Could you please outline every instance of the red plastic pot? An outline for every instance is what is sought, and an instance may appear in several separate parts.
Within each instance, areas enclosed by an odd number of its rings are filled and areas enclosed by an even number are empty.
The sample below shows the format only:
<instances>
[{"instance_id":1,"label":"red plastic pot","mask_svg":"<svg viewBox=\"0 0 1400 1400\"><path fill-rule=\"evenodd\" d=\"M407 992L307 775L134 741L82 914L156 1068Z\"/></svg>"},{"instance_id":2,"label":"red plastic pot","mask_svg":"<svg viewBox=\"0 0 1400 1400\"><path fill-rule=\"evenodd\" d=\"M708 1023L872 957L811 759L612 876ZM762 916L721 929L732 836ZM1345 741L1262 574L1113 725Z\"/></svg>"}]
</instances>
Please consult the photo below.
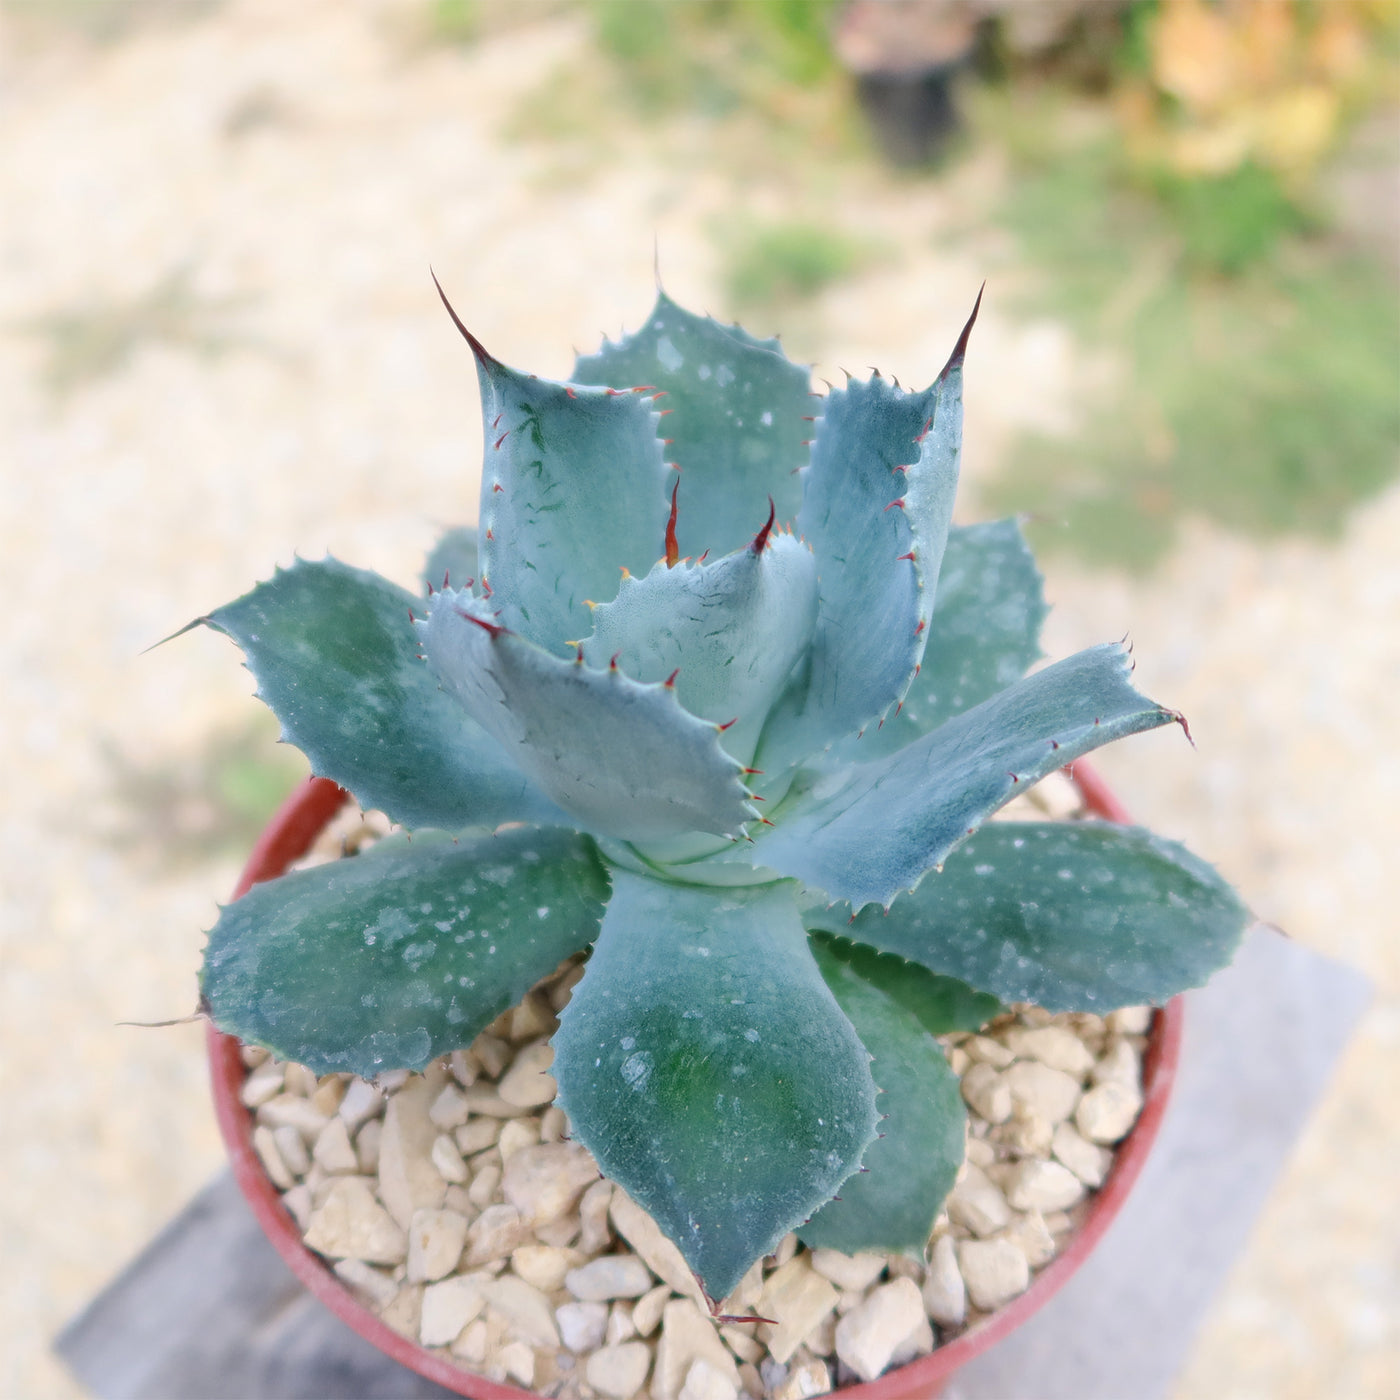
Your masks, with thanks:
<instances>
[{"instance_id":1,"label":"red plastic pot","mask_svg":"<svg viewBox=\"0 0 1400 1400\"><path fill-rule=\"evenodd\" d=\"M960 1366L993 1346L1047 1302L1087 1257L1120 1210L1142 1168L1165 1114L1179 1057L1184 1011L1180 996L1154 1015L1143 1065L1144 1104L1135 1128L1119 1148L1110 1176L1091 1201L1080 1228L1065 1250L1040 1271L1027 1291L981 1325L917 1361L870 1382L837 1392L843 1400L931 1400ZM231 1157L234 1175L265 1233L291 1270L322 1303L368 1341L407 1367L472 1400L532 1400L530 1393L480 1377L449 1363L388 1327L344 1286L321 1257L308 1250L252 1146L253 1119L239 1097L246 1074L239 1041L209 1025L207 1039L216 1116ZM347 800L347 794L327 779L310 778L290 796L257 841L234 893L235 899L256 883L275 878L304 853ZM1091 812L1110 821L1128 822L1127 813L1094 770L1081 761L1070 773Z\"/></svg>"}]
</instances>

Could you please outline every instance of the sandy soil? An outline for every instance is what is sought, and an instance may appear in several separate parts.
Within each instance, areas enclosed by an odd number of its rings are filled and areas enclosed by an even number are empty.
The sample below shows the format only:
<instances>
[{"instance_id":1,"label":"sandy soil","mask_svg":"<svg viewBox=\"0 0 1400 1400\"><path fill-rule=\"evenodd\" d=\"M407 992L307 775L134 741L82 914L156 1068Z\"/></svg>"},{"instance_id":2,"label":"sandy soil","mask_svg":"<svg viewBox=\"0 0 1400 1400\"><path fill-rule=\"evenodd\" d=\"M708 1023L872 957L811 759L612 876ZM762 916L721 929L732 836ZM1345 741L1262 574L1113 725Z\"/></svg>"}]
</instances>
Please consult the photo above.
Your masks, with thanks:
<instances>
[{"instance_id":1,"label":"sandy soil","mask_svg":"<svg viewBox=\"0 0 1400 1400\"><path fill-rule=\"evenodd\" d=\"M140 649L299 553L333 553L409 581L438 526L473 517L479 456L471 365L430 291L430 261L484 341L505 359L548 373L649 306L654 232L671 292L691 305L719 305L713 226L737 206L781 208L791 189L761 174L729 179L721 155L682 169L642 139L590 152L509 143L500 121L581 44L579 28L558 19L517 28L470 50L416 50L402 38L402 5L232 0L208 18L101 47L31 42L13 30L0 54L0 538L6 695L18 742L3 801L4 1257L0 1394L42 1399L80 1393L45 1351L50 1336L220 1164L197 1026L142 1031L114 1024L188 1012L203 929L235 876L232 863L153 871L102 841L92 815L110 781L109 746L140 762L196 751L212 730L247 718L249 683L226 641L198 633L147 656ZM1102 763L1140 817L1220 863L1259 912L1303 941L1365 968L1378 984L1375 1008L1197 1346L1177 1397L1380 1397L1400 1366L1400 1285L1392 1176L1400 1138L1393 1072L1400 1032L1400 950L1385 878L1400 841L1399 491L1365 509L1338 546L1248 544L1193 526L1160 576L1139 582L1052 566L1052 653L1133 631L1143 688L1191 715L1199 754L1172 732L1131 741ZM974 166L958 188L833 168L821 196L892 246L889 263L823 296L790 337L824 374L877 362L909 383L938 371L997 241L939 239L988 170ZM966 472L975 491L1020 427L1070 423L1082 367L1062 327L1012 321L990 296L970 366ZM148 339L118 371L55 397L44 388L47 340L32 325L130 302L182 268L189 288L181 335L226 340L222 350Z\"/></svg>"}]
</instances>

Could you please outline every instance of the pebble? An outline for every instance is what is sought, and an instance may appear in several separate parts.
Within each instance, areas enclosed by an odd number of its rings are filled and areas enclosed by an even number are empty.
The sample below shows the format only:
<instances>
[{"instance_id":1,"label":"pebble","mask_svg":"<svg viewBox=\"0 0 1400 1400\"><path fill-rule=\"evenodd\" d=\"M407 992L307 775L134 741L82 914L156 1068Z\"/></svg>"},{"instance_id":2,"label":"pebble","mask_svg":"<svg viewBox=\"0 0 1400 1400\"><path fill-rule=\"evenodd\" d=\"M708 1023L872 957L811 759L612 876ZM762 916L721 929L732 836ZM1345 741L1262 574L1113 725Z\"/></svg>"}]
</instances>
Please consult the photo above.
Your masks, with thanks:
<instances>
[{"instance_id":1,"label":"pebble","mask_svg":"<svg viewBox=\"0 0 1400 1400\"><path fill-rule=\"evenodd\" d=\"M554 1059L553 1047L546 1041L540 1041L523 1048L499 1083L498 1093L505 1102L518 1108L540 1107L553 1101L557 1087L554 1078L548 1071Z\"/></svg>"},{"instance_id":2,"label":"pebble","mask_svg":"<svg viewBox=\"0 0 1400 1400\"><path fill-rule=\"evenodd\" d=\"M751 1329L756 1325L752 1323L720 1325L720 1335L728 1347L740 1360L756 1364L768 1353L763 1343L759 1342Z\"/></svg>"},{"instance_id":3,"label":"pebble","mask_svg":"<svg viewBox=\"0 0 1400 1400\"><path fill-rule=\"evenodd\" d=\"M630 1301L618 1301L613 1303L609 1313L605 1337L606 1344L612 1345L631 1340L637 1336L637 1331L632 1319Z\"/></svg>"},{"instance_id":4,"label":"pebble","mask_svg":"<svg viewBox=\"0 0 1400 1400\"><path fill-rule=\"evenodd\" d=\"M316 1092L318 1085L317 1078L308 1067L297 1063L287 1063L284 1068L284 1081L288 1092L308 1099Z\"/></svg>"},{"instance_id":5,"label":"pebble","mask_svg":"<svg viewBox=\"0 0 1400 1400\"><path fill-rule=\"evenodd\" d=\"M817 1272L844 1290L863 1291L876 1281L885 1268L887 1261L885 1256L872 1253L848 1255L829 1248L818 1248L810 1254L810 1264Z\"/></svg>"},{"instance_id":6,"label":"pebble","mask_svg":"<svg viewBox=\"0 0 1400 1400\"><path fill-rule=\"evenodd\" d=\"M1014 1029L1007 1034L1007 1043L1019 1059L1031 1059L1081 1080L1093 1067L1094 1057L1081 1039L1070 1030L1060 1026L1052 1025L1033 1029Z\"/></svg>"},{"instance_id":7,"label":"pebble","mask_svg":"<svg viewBox=\"0 0 1400 1400\"><path fill-rule=\"evenodd\" d=\"M513 1335L535 1347L557 1348L560 1344L560 1335L550 1301L544 1293L509 1273L482 1282L488 1305L509 1322Z\"/></svg>"},{"instance_id":8,"label":"pebble","mask_svg":"<svg viewBox=\"0 0 1400 1400\"><path fill-rule=\"evenodd\" d=\"M836 1327L836 1355L865 1381L872 1381L888 1366L898 1347L924 1320L923 1304L919 1288L909 1279L900 1278L876 1288L861 1305L843 1317Z\"/></svg>"},{"instance_id":9,"label":"pebble","mask_svg":"<svg viewBox=\"0 0 1400 1400\"><path fill-rule=\"evenodd\" d=\"M265 1125L259 1125L253 1130L252 1140L253 1146L268 1176L277 1187L285 1191L293 1186L295 1180L283 1159L273 1134L273 1130Z\"/></svg>"},{"instance_id":10,"label":"pebble","mask_svg":"<svg viewBox=\"0 0 1400 1400\"><path fill-rule=\"evenodd\" d=\"M431 1091L426 1080L416 1076L388 1100L380 1140L378 1158L379 1195L385 1207L402 1228L408 1229L416 1210L436 1208L442 1205L446 1184L431 1162L431 1149L438 1132L428 1115Z\"/></svg>"},{"instance_id":11,"label":"pebble","mask_svg":"<svg viewBox=\"0 0 1400 1400\"><path fill-rule=\"evenodd\" d=\"M250 1109L256 1109L283 1092L285 1067L281 1062L269 1059L261 1063L245 1081L240 1096L244 1105Z\"/></svg>"},{"instance_id":12,"label":"pebble","mask_svg":"<svg viewBox=\"0 0 1400 1400\"><path fill-rule=\"evenodd\" d=\"M459 1088L449 1083L434 1098L428 1110L429 1117L436 1127L444 1131L449 1131L466 1123L469 1113L466 1098Z\"/></svg>"},{"instance_id":13,"label":"pebble","mask_svg":"<svg viewBox=\"0 0 1400 1400\"><path fill-rule=\"evenodd\" d=\"M444 1133L435 1138L430 1155L431 1162L443 1180L451 1184L461 1185L467 1183L470 1174L460 1151L452 1137Z\"/></svg>"},{"instance_id":14,"label":"pebble","mask_svg":"<svg viewBox=\"0 0 1400 1400\"><path fill-rule=\"evenodd\" d=\"M698 1284L675 1244L664 1235L649 1215L620 1188L614 1186L609 1216L616 1231L632 1248L656 1277L668 1284L673 1292L692 1299L700 1308L705 1309L707 1305Z\"/></svg>"},{"instance_id":15,"label":"pebble","mask_svg":"<svg viewBox=\"0 0 1400 1400\"><path fill-rule=\"evenodd\" d=\"M562 1288L568 1272L586 1262L586 1255L579 1250L539 1244L526 1244L515 1250L510 1257L510 1266L513 1272L535 1287L546 1293L553 1293Z\"/></svg>"},{"instance_id":16,"label":"pebble","mask_svg":"<svg viewBox=\"0 0 1400 1400\"><path fill-rule=\"evenodd\" d=\"M800 1253L770 1274L764 1284L755 1311L776 1325L763 1324L763 1336L773 1357L785 1364L801 1344L836 1307L839 1295L832 1282L813 1268L808 1255Z\"/></svg>"},{"instance_id":17,"label":"pebble","mask_svg":"<svg viewBox=\"0 0 1400 1400\"><path fill-rule=\"evenodd\" d=\"M360 1171L367 1175L376 1175L378 1170L379 1150L382 1137L383 1120L379 1118L372 1118L361 1127L355 1138L355 1149Z\"/></svg>"},{"instance_id":18,"label":"pebble","mask_svg":"<svg viewBox=\"0 0 1400 1400\"><path fill-rule=\"evenodd\" d=\"M578 1248L583 1254L593 1256L609 1246L611 1236L608 1225L608 1212L612 1196L612 1184L605 1179L598 1179L587 1188L580 1199L578 1209L581 1225Z\"/></svg>"},{"instance_id":19,"label":"pebble","mask_svg":"<svg viewBox=\"0 0 1400 1400\"><path fill-rule=\"evenodd\" d=\"M1009 1221L1012 1212L1003 1193L984 1171L969 1162L965 1164L963 1175L947 1198L945 1205L949 1218L979 1236L991 1236Z\"/></svg>"},{"instance_id":20,"label":"pebble","mask_svg":"<svg viewBox=\"0 0 1400 1400\"><path fill-rule=\"evenodd\" d=\"M497 1354L497 1361L507 1378L515 1380L523 1386L533 1386L536 1366L534 1351L522 1341L511 1341L502 1346Z\"/></svg>"},{"instance_id":21,"label":"pebble","mask_svg":"<svg viewBox=\"0 0 1400 1400\"><path fill-rule=\"evenodd\" d=\"M1016 1245L1026 1257L1029 1267L1035 1269L1048 1262L1056 1253L1056 1243L1040 1211L1031 1210L1018 1216L998 1237Z\"/></svg>"},{"instance_id":22,"label":"pebble","mask_svg":"<svg viewBox=\"0 0 1400 1400\"><path fill-rule=\"evenodd\" d=\"M1014 1103L1053 1125L1067 1119L1074 1111L1081 1095L1081 1085L1074 1076L1036 1061L1019 1061L1006 1071L1005 1079Z\"/></svg>"},{"instance_id":23,"label":"pebble","mask_svg":"<svg viewBox=\"0 0 1400 1400\"><path fill-rule=\"evenodd\" d=\"M817 1357L789 1370L786 1378L772 1390L773 1400L807 1400L829 1394L832 1389L832 1380L826 1363Z\"/></svg>"},{"instance_id":24,"label":"pebble","mask_svg":"<svg viewBox=\"0 0 1400 1400\"><path fill-rule=\"evenodd\" d=\"M920 1357L932 1352L936 1344L935 1334L928 1318L924 1315L913 1330L896 1348L888 1364L891 1369L906 1365Z\"/></svg>"},{"instance_id":25,"label":"pebble","mask_svg":"<svg viewBox=\"0 0 1400 1400\"><path fill-rule=\"evenodd\" d=\"M383 1095L375 1085L355 1076L348 1083L336 1112L352 1133L371 1118L379 1113L383 1104Z\"/></svg>"},{"instance_id":26,"label":"pebble","mask_svg":"<svg viewBox=\"0 0 1400 1400\"><path fill-rule=\"evenodd\" d=\"M468 1227L467 1219L455 1211L442 1208L418 1210L413 1216L408 1233L407 1279L412 1282L430 1282L442 1279L455 1268L462 1254Z\"/></svg>"},{"instance_id":27,"label":"pebble","mask_svg":"<svg viewBox=\"0 0 1400 1400\"><path fill-rule=\"evenodd\" d=\"M333 1117L317 1138L312 1153L313 1159L328 1173L336 1174L357 1172L359 1168L358 1156L350 1139L349 1130L344 1120L338 1116Z\"/></svg>"},{"instance_id":28,"label":"pebble","mask_svg":"<svg viewBox=\"0 0 1400 1400\"><path fill-rule=\"evenodd\" d=\"M284 1163L294 1176L303 1176L310 1170L311 1160L301 1133L294 1127L288 1124L273 1128L273 1138Z\"/></svg>"},{"instance_id":29,"label":"pebble","mask_svg":"<svg viewBox=\"0 0 1400 1400\"><path fill-rule=\"evenodd\" d=\"M469 1087L475 1083L480 1071L480 1066L470 1048L456 1050L451 1053L449 1060L450 1071L454 1079L464 1087Z\"/></svg>"},{"instance_id":30,"label":"pebble","mask_svg":"<svg viewBox=\"0 0 1400 1400\"><path fill-rule=\"evenodd\" d=\"M1069 1123L1062 1123L1055 1130L1051 1146L1054 1156L1088 1187L1096 1188L1101 1186L1113 1161L1113 1155L1108 1149L1087 1140Z\"/></svg>"},{"instance_id":31,"label":"pebble","mask_svg":"<svg viewBox=\"0 0 1400 1400\"><path fill-rule=\"evenodd\" d=\"M392 1278L357 1258L343 1258L334 1265L335 1274L370 1300L376 1308L382 1309L390 1304L399 1290L399 1284Z\"/></svg>"},{"instance_id":32,"label":"pebble","mask_svg":"<svg viewBox=\"0 0 1400 1400\"><path fill-rule=\"evenodd\" d=\"M548 1001L538 992L531 992L510 1012L508 1038L517 1044L553 1034L559 1023Z\"/></svg>"},{"instance_id":33,"label":"pebble","mask_svg":"<svg viewBox=\"0 0 1400 1400\"><path fill-rule=\"evenodd\" d=\"M310 1188L303 1182L282 1193L281 1201L297 1223L299 1229L303 1234L307 1228L314 1208Z\"/></svg>"},{"instance_id":34,"label":"pebble","mask_svg":"<svg viewBox=\"0 0 1400 1400\"><path fill-rule=\"evenodd\" d=\"M311 1104L323 1113L333 1116L337 1115L340 1104L346 1091L346 1081L338 1074L332 1074L324 1077L319 1081L316 1090L310 1097Z\"/></svg>"},{"instance_id":35,"label":"pebble","mask_svg":"<svg viewBox=\"0 0 1400 1400\"><path fill-rule=\"evenodd\" d=\"M592 1157L580 1143L568 1142L528 1146L514 1152L505 1164L502 1188L507 1202L518 1210L523 1218L536 1226L559 1218L572 1210L584 1190L599 1178L598 1168Z\"/></svg>"},{"instance_id":36,"label":"pebble","mask_svg":"<svg viewBox=\"0 0 1400 1400\"><path fill-rule=\"evenodd\" d=\"M697 1359L704 1359L738 1385L737 1363L718 1335L716 1327L707 1314L689 1299L675 1299L667 1303L663 1311L660 1340L657 1347L652 1392L654 1400L677 1400L691 1368Z\"/></svg>"},{"instance_id":37,"label":"pebble","mask_svg":"<svg viewBox=\"0 0 1400 1400\"><path fill-rule=\"evenodd\" d=\"M654 1285L654 1278L643 1262L633 1254L615 1254L601 1256L569 1272L564 1281L564 1286L577 1299L582 1301L601 1302L624 1298L637 1298L648 1292Z\"/></svg>"},{"instance_id":38,"label":"pebble","mask_svg":"<svg viewBox=\"0 0 1400 1400\"><path fill-rule=\"evenodd\" d=\"M483 1072L491 1079L497 1079L511 1061L513 1053L511 1046L504 1040L489 1033L484 1033L476 1038L471 1048L473 1056Z\"/></svg>"},{"instance_id":39,"label":"pebble","mask_svg":"<svg viewBox=\"0 0 1400 1400\"><path fill-rule=\"evenodd\" d=\"M454 1140L463 1156L471 1156L489 1148L497 1142L502 1128L501 1120L490 1118L475 1118L453 1132Z\"/></svg>"},{"instance_id":40,"label":"pebble","mask_svg":"<svg viewBox=\"0 0 1400 1400\"><path fill-rule=\"evenodd\" d=\"M668 1285L662 1284L641 1297L634 1306L632 1314L633 1324L639 1335L645 1337L650 1335L660 1323L664 1306L669 1299L672 1291Z\"/></svg>"},{"instance_id":41,"label":"pebble","mask_svg":"<svg viewBox=\"0 0 1400 1400\"><path fill-rule=\"evenodd\" d=\"M1105 1019L1110 1030L1123 1034L1146 1034L1151 1024L1155 1009L1150 1006L1123 1007L1110 1013Z\"/></svg>"},{"instance_id":42,"label":"pebble","mask_svg":"<svg viewBox=\"0 0 1400 1400\"><path fill-rule=\"evenodd\" d=\"M1010 1048L999 1041L984 1035L974 1035L963 1041L960 1046L973 1061L990 1064L997 1069L1004 1069L1010 1066L1016 1058L1015 1052Z\"/></svg>"},{"instance_id":43,"label":"pebble","mask_svg":"<svg viewBox=\"0 0 1400 1400\"><path fill-rule=\"evenodd\" d=\"M538 1144L540 1140L539 1121L534 1118L515 1118L506 1121L502 1126L496 1146L503 1163L521 1149Z\"/></svg>"},{"instance_id":44,"label":"pebble","mask_svg":"<svg viewBox=\"0 0 1400 1400\"><path fill-rule=\"evenodd\" d=\"M406 1261L408 1250L407 1234L375 1199L369 1182L364 1177L348 1176L335 1179L321 1206L313 1212L305 1237L308 1247L334 1258L356 1257L368 1263L397 1264Z\"/></svg>"},{"instance_id":45,"label":"pebble","mask_svg":"<svg viewBox=\"0 0 1400 1400\"><path fill-rule=\"evenodd\" d=\"M1126 1040L1117 1040L1094 1067L1090 1075L1095 1084L1116 1082L1139 1094L1141 1090L1141 1069L1140 1058L1134 1046Z\"/></svg>"},{"instance_id":46,"label":"pebble","mask_svg":"<svg viewBox=\"0 0 1400 1400\"><path fill-rule=\"evenodd\" d=\"M487 1162L478 1167L468 1189L469 1200L480 1209L486 1209L491 1203L500 1184L502 1173L502 1167L497 1162Z\"/></svg>"},{"instance_id":47,"label":"pebble","mask_svg":"<svg viewBox=\"0 0 1400 1400\"><path fill-rule=\"evenodd\" d=\"M1021 1294L1029 1286L1030 1274L1027 1258L1015 1244L1004 1238L963 1241L957 1248L958 1261L968 1294L974 1306L984 1311L992 1311Z\"/></svg>"},{"instance_id":48,"label":"pebble","mask_svg":"<svg viewBox=\"0 0 1400 1400\"><path fill-rule=\"evenodd\" d=\"M326 1124L327 1116L314 1107L307 1099L291 1093L282 1093L269 1100L257 1109L257 1121L273 1129L285 1126L294 1127L307 1141L314 1141Z\"/></svg>"},{"instance_id":49,"label":"pebble","mask_svg":"<svg viewBox=\"0 0 1400 1400\"><path fill-rule=\"evenodd\" d=\"M424 1346L447 1346L454 1342L467 1324L477 1317L487 1304L482 1285L490 1277L479 1274L454 1275L432 1284L423 1291L420 1316L419 1339Z\"/></svg>"},{"instance_id":50,"label":"pebble","mask_svg":"<svg viewBox=\"0 0 1400 1400\"><path fill-rule=\"evenodd\" d=\"M560 1305L554 1312L563 1345L572 1352L580 1354L595 1350L604 1344L609 1318L609 1309L603 1303L576 1301Z\"/></svg>"},{"instance_id":51,"label":"pebble","mask_svg":"<svg viewBox=\"0 0 1400 1400\"><path fill-rule=\"evenodd\" d=\"M508 1103L497 1093L492 1084L479 1082L465 1091L470 1114L487 1116L503 1119L513 1119L520 1113L519 1107Z\"/></svg>"},{"instance_id":52,"label":"pebble","mask_svg":"<svg viewBox=\"0 0 1400 1400\"><path fill-rule=\"evenodd\" d=\"M921 1293L926 1312L938 1325L946 1327L961 1327L966 1315L966 1287L958 1266L952 1236L944 1235L935 1242Z\"/></svg>"},{"instance_id":53,"label":"pebble","mask_svg":"<svg viewBox=\"0 0 1400 1400\"><path fill-rule=\"evenodd\" d=\"M1118 1142L1132 1127L1142 1106L1141 1094L1131 1088L1113 1080L1098 1085L1084 1094L1075 1113L1075 1123L1081 1135L1093 1143L1108 1144Z\"/></svg>"},{"instance_id":54,"label":"pebble","mask_svg":"<svg viewBox=\"0 0 1400 1400\"><path fill-rule=\"evenodd\" d=\"M1019 1155L1044 1157L1050 1153L1054 1128L1048 1120L1028 1108L1022 1103L1016 1103L1011 1120L993 1129L998 1142Z\"/></svg>"},{"instance_id":55,"label":"pebble","mask_svg":"<svg viewBox=\"0 0 1400 1400\"><path fill-rule=\"evenodd\" d=\"M594 1352L588 1357L585 1367L585 1379L593 1389L611 1400L629 1400L644 1386L652 1359L650 1350L644 1342L628 1342L612 1346L606 1346ZM676 1395L662 1396L658 1393L658 1400L677 1400Z\"/></svg>"},{"instance_id":56,"label":"pebble","mask_svg":"<svg viewBox=\"0 0 1400 1400\"><path fill-rule=\"evenodd\" d=\"M424 1285L404 1283L399 1288L392 1302L380 1312L381 1319L394 1330L406 1336L414 1336L419 1334L421 1322L421 1312Z\"/></svg>"},{"instance_id":57,"label":"pebble","mask_svg":"<svg viewBox=\"0 0 1400 1400\"><path fill-rule=\"evenodd\" d=\"M503 1204L486 1207L478 1218L469 1225L467 1233L465 1262L470 1266L477 1266L508 1257L516 1248L531 1241L532 1230L513 1206Z\"/></svg>"},{"instance_id":58,"label":"pebble","mask_svg":"<svg viewBox=\"0 0 1400 1400\"><path fill-rule=\"evenodd\" d=\"M1084 1183L1061 1162L1039 1159L1027 1159L1018 1164L1007 1185L1006 1197L1010 1205L1019 1211L1038 1210L1042 1212L1064 1210L1082 1200L1087 1191Z\"/></svg>"},{"instance_id":59,"label":"pebble","mask_svg":"<svg viewBox=\"0 0 1400 1400\"><path fill-rule=\"evenodd\" d=\"M739 1388L737 1370L732 1377L720 1371L708 1361L702 1358L692 1364L677 1400L737 1400Z\"/></svg>"},{"instance_id":60,"label":"pebble","mask_svg":"<svg viewBox=\"0 0 1400 1400\"><path fill-rule=\"evenodd\" d=\"M987 1122L995 1124L1005 1122L1011 1115L1013 1105L1010 1089L1001 1072L985 1062L979 1062L970 1066L961 1081L961 1093L968 1105Z\"/></svg>"}]
</instances>

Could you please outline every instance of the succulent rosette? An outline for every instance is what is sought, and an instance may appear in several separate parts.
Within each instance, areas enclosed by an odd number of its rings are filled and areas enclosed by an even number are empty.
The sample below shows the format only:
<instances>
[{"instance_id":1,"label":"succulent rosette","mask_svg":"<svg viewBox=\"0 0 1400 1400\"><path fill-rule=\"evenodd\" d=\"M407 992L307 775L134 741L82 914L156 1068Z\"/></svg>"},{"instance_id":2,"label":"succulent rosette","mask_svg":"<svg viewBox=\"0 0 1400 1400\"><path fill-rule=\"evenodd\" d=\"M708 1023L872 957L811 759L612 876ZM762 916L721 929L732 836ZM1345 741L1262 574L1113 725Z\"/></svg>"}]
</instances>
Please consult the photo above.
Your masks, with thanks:
<instances>
[{"instance_id":1,"label":"succulent rosette","mask_svg":"<svg viewBox=\"0 0 1400 1400\"><path fill-rule=\"evenodd\" d=\"M332 559L298 563L202 620L240 645L265 700L314 769L406 829L363 854L262 884L223 910L206 948L201 1003L219 1027L320 1072L414 1069L470 1041L564 959L587 952L587 965L553 1040L558 1097L575 1135L675 1241L712 1298L722 1298L787 1231L843 1250L921 1251L964 1154L962 1100L935 1035L980 1026L1009 1001L1087 1012L1167 999L1228 962L1246 919L1238 898L1204 862L1143 830L1090 822L986 822L1039 779L1104 743L1180 718L1134 690L1124 647L1103 644L1038 670L1042 583L1015 522L951 526L961 444L963 363L971 319L933 385L912 393L876 374L821 395L778 345L685 311L662 294L640 331L578 360L569 383L508 369L457 323L475 355L486 432L478 531L452 531L431 557L426 597Z\"/></svg>"}]
</instances>

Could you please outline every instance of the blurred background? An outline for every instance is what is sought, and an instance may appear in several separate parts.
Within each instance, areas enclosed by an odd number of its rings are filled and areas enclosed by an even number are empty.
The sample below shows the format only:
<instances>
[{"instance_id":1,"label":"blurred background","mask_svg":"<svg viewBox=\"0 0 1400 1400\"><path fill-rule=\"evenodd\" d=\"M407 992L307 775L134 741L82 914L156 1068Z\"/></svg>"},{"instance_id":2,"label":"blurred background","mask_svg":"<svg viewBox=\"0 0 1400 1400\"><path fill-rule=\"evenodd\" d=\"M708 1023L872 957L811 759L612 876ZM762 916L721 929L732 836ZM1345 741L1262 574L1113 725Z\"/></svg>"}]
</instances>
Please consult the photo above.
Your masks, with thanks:
<instances>
[{"instance_id":1,"label":"blurred background","mask_svg":"<svg viewBox=\"0 0 1400 1400\"><path fill-rule=\"evenodd\" d=\"M9 751L0 812L3 925L0 1394L38 1400L81 1393L46 1351L51 1336L221 1165L198 1026L122 1027L189 1013L201 941L258 827L300 775L226 640L199 631L147 655L144 648L293 558L326 551L410 583L440 527L475 519L481 440L470 358L432 294L430 262L469 325L504 360L551 375L650 308L653 253L675 298L773 334L827 378L873 365L919 385L938 372L984 277L989 288L969 359L962 521L1025 511L1048 577L1052 655L1132 632L1144 690L1189 714L1199 751L1161 731L1116 747L1100 763L1135 815L1222 866L1264 920L1370 974L1377 999L1178 1382L1178 1400L1392 1396L1399 1369L1400 944L1390 879L1400 845L1400 4L1375 0L297 0L2 0L0 30L0 559Z\"/></svg>"}]
</instances>

